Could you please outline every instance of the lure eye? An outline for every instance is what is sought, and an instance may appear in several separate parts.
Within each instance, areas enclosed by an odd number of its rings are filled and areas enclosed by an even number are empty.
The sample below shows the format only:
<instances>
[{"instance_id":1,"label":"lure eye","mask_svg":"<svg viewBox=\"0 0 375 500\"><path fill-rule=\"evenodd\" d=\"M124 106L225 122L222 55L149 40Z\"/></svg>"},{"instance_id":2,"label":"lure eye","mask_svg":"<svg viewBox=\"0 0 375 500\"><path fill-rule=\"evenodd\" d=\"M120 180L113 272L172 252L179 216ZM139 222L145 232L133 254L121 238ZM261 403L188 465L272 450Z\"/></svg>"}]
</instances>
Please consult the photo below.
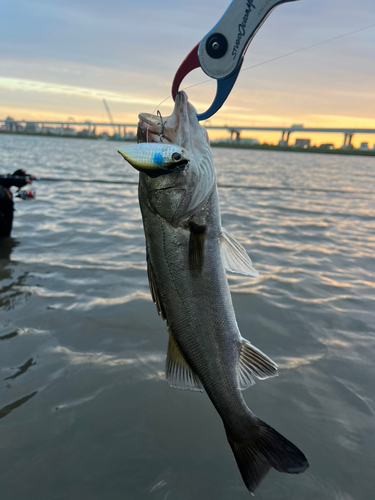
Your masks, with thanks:
<instances>
[{"instance_id":1,"label":"lure eye","mask_svg":"<svg viewBox=\"0 0 375 500\"><path fill-rule=\"evenodd\" d=\"M177 153L173 153L172 156L172 160L174 161L178 161L182 159L182 158L181 154Z\"/></svg>"}]
</instances>

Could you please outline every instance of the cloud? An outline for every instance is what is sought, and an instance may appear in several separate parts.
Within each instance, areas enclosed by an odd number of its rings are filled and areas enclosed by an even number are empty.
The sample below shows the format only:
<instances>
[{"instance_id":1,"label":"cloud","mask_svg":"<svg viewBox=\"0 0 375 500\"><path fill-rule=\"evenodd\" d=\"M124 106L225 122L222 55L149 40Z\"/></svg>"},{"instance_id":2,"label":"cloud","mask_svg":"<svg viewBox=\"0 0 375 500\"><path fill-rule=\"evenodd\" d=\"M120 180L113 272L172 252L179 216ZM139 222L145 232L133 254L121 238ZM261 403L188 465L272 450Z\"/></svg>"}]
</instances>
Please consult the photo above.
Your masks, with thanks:
<instances>
[{"instance_id":1,"label":"cloud","mask_svg":"<svg viewBox=\"0 0 375 500\"><path fill-rule=\"evenodd\" d=\"M95 100L106 99L116 102L130 104L153 105L155 101L143 97L117 92L106 91L98 89L80 87L68 85L62 85L37 81L3 77L0 77L0 88L7 90L25 92L34 92L46 94L55 94L78 97Z\"/></svg>"}]
</instances>

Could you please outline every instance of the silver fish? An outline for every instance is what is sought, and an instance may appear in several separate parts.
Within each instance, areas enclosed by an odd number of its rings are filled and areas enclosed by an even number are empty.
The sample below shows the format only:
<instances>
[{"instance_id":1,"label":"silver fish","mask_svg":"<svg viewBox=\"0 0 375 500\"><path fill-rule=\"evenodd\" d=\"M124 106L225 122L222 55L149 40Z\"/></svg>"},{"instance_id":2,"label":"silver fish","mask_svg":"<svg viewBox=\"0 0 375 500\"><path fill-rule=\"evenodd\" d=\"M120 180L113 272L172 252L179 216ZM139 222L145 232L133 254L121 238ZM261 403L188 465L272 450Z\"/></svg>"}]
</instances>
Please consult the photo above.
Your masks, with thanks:
<instances>
[{"instance_id":1,"label":"silver fish","mask_svg":"<svg viewBox=\"0 0 375 500\"><path fill-rule=\"evenodd\" d=\"M251 412L244 401L241 391L254 384L254 377L263 379L277 375L277 365L266 355L241 336L236 320L226 275L226 270L258 277L244 248L222 228L216 184L216 176L206 130L199 125L195 110L183 91L177 95L173 114L160 124L153 116L141 113L138 128L138 142L174 143L187 151L191 160L182 170L168 172L155 178L149 177L147 169L135 167L141 171L139 181L139 200L142 213L146 240L148 275L151 293L159 314L167 321L169 340L166 364L166 379L172 387L206 392L222 419L228 440L247 488L253 492L271 467L281 472L302 473L308 466L307 459L298 448Z\"/></svg>"}]
</instances>

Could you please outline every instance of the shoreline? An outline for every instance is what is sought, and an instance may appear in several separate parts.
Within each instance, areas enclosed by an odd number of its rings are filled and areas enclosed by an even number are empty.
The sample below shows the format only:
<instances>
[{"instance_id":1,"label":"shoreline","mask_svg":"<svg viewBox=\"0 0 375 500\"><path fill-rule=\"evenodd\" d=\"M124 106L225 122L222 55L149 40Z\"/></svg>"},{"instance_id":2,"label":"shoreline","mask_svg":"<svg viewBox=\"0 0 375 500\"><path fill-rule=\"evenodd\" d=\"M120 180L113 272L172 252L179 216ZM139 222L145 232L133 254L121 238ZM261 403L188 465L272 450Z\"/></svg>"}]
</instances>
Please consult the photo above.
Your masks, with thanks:
<instances>
[{"instance_id":1,"label":"shoreline","mask_svg":"<svg viewBox=\"0 0 375 500\"><path fill-rule=\"evenodd\" d=\"M258 150L277 151L290 152L305 153L332 154L345 155L362 156L375 156L375 150L344 149L321 149L317 147L312 147L302 148L290 146L266 145L253 145L237 143L218 142L216 143L211 143L211 147L223 148L240 149L249 149Z\"/></svg>"},{"instance_id":2,"label":"shoreline","mask_svg":"<svg viewBox=\"0 0 375 500\"><path fill-rule=\"evenodd\" d=\"M302 148L290 146L282 146L265 144L253 145L237 143L235 142L231 143L223 141L224 142L211 142L211 147L216 148L249 149L257 150L289 152L306 153L347 155L358 156L375 156L375 150L344 149L322 149L318 147L314 147ZM27 132L15 132L0 130L0 134L9 135L28 136L47 137L76 139L82 139L121 142L135 142L137 138L129 139L125 139L103 138L96 136L90 136L65 135L46 133L46 134Z\"/></svg>"},{"instance_id":3,"label":"shoreline","mask_svg":"<svg viewBox=\"0 0 375 500\"><path fill-rule=\"evenodd\" d=\"M127 142L134 142L137 138L129 139L124 139L118 140L111 138L102 138L98 136L90 136L68 135L54 134L48 133L26 132L15 132L0 130L0 134L7 135L29 136L44 137L60 138L77 139L100 140L104 141Z\"/></svg>"}]
</instances>

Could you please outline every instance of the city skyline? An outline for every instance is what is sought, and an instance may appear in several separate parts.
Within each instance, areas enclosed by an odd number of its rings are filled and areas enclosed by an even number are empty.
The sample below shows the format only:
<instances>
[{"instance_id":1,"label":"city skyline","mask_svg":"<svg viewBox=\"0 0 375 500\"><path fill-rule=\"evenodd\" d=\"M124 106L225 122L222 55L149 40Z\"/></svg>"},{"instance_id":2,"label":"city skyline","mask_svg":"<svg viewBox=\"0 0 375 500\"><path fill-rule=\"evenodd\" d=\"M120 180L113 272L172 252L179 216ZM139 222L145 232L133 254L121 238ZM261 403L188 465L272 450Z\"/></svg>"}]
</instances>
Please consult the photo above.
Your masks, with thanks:
<instances>
[{"instance_id":1,"label":"city skyline","mask_svg":"<svg viewBox=\"0 0 375 500\"><path fill-rule=\"evenodd\" d=\"M66 120L72 116L78 121L108 121L102 98L108 100L115 122L136 122L138 113L144 111L152 112L169 94L174 73L191 48L212 28L229 4L228 0L191 1L180 5L171 0L163 0L157 3L146 0L132 1L111 0L104 5L97 0L88 3L81 0L53 3L42 0L17 0L5 7L1 21L0 56L0 115L4 118L11 116L17 120ZM307 126L375 128L375 68L373 62L375 27L370 28L242 72L227 102L211 120L211 125L285 126L300 122ZM279 6L271 15L253 41L245 58L244 69L330 38L375 24L372 0L358 0L355 7L347 0L334 0L327 6L323 0L303 0ZM187 90L189 98L199 111L206 109L212 100L217 82L211 81ZM197 70L183 83L183 87L208 80L204 72ZM160 108L164 116L171 112L173 102L170 97ZM342 139L340 135L334 141L338 146ZM266 134L262 140L272 140ZM365 139L374 142L372 136Z\"/></svg>"}]
</instances>

